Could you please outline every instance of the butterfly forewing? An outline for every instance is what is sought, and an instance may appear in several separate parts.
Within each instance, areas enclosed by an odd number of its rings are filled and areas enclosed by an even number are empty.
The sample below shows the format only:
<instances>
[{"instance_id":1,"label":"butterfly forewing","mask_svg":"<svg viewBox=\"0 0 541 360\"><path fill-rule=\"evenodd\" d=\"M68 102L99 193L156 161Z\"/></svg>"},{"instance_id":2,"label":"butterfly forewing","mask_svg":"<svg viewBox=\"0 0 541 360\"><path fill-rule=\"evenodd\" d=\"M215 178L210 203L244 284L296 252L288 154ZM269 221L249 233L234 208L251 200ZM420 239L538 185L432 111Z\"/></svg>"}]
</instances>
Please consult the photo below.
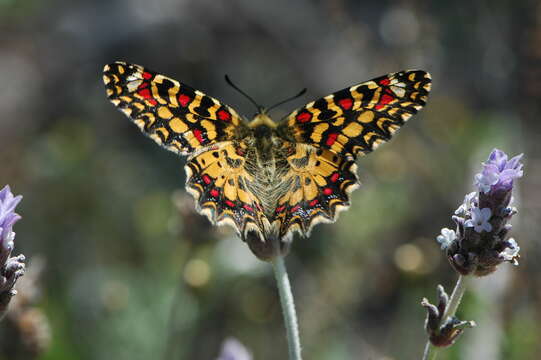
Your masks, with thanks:
<instances>
[{"instance_id":1,"label":"butterfly forewing","mask_svg":"<svg viewBox=\"0 0 541 360\"><path fill-rule=\"evenodd\" d=\"M121 62L105 65L103 79L106 85L106 91L110 101L129 117L141 130L159 144L171 151L181 154L189 154L205 146L211 145L232 138L236 127L241 126L241 120L237 113L232 108L201 92L170 78L137 65Z\"/></svg>"},{"instance_id":2,"label":"butterfly forewing","mask_svg":"<svg viewBox=\"0 0 541 360\"><path fill-rule=\"evenodd\" d=\"M281 125L281 131L298 142L329 149L336 153L344 156L364 154L370 152L382 143L388 141L397 130L413 115L425 105L430 88L431 80L428 73L418 70L393 73L347 88L310 103L290 114Z\"/></svg>"}]
</instances>

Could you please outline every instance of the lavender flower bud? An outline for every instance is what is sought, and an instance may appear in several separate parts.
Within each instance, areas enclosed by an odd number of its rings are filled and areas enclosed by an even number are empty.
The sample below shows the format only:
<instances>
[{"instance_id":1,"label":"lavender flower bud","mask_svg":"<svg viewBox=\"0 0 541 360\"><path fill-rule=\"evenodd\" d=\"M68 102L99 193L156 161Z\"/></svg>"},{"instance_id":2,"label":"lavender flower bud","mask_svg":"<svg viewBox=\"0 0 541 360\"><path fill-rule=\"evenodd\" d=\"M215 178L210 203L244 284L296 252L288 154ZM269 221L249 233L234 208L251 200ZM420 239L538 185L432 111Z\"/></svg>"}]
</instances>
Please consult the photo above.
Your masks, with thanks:
<instances>
[{"instance_id":1,"label":"lavender flower bud","mask_svg":"<svg viewBox=\"0 0 541 360\"><path fill-rule=\"evenodd\" d=\"M464 330L465 328L477 326L474 321L461 321L454 317L443 318L449 304L449 297L442 286L438 285L437 289L438 293L438 305L436 306L432 304L424 297L421 304L427 311L427 317L425 323L425 329L428 333L430 342L435 346L440 347L446 347L452 345Z\"/></svg>"},{"instance_id":2,"label":"lavender flower bud","mask_svg":"<svg viewBox=\"0 0 541 360\"><path fill-rule=\"evenodd\" d=\"M227 338L223 343L221 352L217 360L252 360L252 356L249 352L244 345L234 338Z\"/></svg>"},{"instance_id":3,"label":"lavender flower bud","mask_svg":"<svg viewBox=\"0 0 541 360\"><path fill-rule=\"evenodd\" d=\"M458 228L452 234L449 229L444 228L437 239L445 252L451 264L460 274L465 275L473 274L477 276L482 276L492 273L500 263L507 262L517 265L519 247L513 239L505 240L512 225L507 223L517 212L516 208L510 206L514 181L523 176L522 154L508 160L508 156L500 150L494 149L484 164L481 173L475 175L475 183L478 191L466 195L463 203L455 212L452 218Z\"/></svg>"}]
</instances>

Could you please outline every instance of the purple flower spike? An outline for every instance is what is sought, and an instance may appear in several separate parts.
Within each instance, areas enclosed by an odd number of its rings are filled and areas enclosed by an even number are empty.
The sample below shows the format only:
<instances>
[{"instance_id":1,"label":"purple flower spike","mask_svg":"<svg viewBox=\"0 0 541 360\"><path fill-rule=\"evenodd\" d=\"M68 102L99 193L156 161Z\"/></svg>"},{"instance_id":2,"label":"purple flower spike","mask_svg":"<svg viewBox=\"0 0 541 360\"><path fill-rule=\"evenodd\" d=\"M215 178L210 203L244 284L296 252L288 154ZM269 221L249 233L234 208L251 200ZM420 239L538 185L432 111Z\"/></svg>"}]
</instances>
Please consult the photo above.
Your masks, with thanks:
<instances>
[{"instance_id":1,"label":"purple flower spike","mask_svg":"<svg viewBox=\"0 0 541 360\"><path fill-rule=\"evenodd\" d=\"M21 218L15 211L15 208L22 199L22 195L14 196L11 192L10 187L6 185L0 192L0 318L4 315L11 298L17 293L13 288L18 278L24 274L25 265L24 263L25 257L22 255L11 257L11 253L14 247L15 234L12 229L14 224Z\"/></svg>"},{"instance_id":2,"label":"purple flower spike","mask_svg":"<svg viewBox=\"0 0 541 360\"><path fill-rule=\"evenodd\" d=\"M483 276L495 271L497 266L504 262L518 264L520 246L512 239L506 240L511 227L508 222L517 212L515 208L510 206L514 181L523 176L522 154L508 160L508 156L500 150L494 149L484 164L481 173L475 175L475 183L479 191L466 195L462 205L457 209L452 217L457 226L453 234L447 229L442 229L442 234L438 236L437 240L445 251L451 264L460 274L465 275L473 274L479 276Z\"/></svg>"},{"instance_id":3,"label":"purple flower spike","mask_svg":"<svg viewBox=\"0 0 541 360\"><path fill-rule=\"evenodd\" d=\"M12 230L13 224L22 218L14 212L16 205L22 200L22 196L20 195L14 197L8 185L6 185L0 192L0 250L2 255L1 260L8 260L3 255L12 251L15 234Z\"/></svg>"}]
</instances>

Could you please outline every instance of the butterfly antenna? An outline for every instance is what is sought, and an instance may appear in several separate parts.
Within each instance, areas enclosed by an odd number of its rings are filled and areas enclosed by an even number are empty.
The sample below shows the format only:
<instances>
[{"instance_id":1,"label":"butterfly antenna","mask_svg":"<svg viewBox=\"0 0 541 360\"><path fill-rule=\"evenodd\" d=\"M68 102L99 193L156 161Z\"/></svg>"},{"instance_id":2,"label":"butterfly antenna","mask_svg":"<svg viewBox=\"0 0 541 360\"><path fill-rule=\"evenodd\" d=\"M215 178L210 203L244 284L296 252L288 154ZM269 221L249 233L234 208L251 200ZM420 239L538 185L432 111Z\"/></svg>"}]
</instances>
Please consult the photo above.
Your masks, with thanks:
<instances>
[{"instance_id":1,"label":"butterfly antenna","mask_svg":"<svg viewBox=\"0 0 541 360\"><path fill-rule=\"evenodd\" d=\"M304 88L297 94L296 95L279 102L273 105L267 109L267 113L268 112L274 108L275 108L287 102L291 101L300 97L306 93L307 89L308 88Z\"/></svg>"},{"instance_id":2,"label":"butterfly antenna","mask_svg":"<svg viewBox=\"0 0 541 360\"><path fill-rule=\"evenodd\" d=\"M231 81L227 74L226 73L225 78L226 82L232 87L247 98L251 103L255 105L258 111L258 113L261 113L263 109L264 108L260 105L251 97L238 87Z\"/></svg>"}]
</instances>

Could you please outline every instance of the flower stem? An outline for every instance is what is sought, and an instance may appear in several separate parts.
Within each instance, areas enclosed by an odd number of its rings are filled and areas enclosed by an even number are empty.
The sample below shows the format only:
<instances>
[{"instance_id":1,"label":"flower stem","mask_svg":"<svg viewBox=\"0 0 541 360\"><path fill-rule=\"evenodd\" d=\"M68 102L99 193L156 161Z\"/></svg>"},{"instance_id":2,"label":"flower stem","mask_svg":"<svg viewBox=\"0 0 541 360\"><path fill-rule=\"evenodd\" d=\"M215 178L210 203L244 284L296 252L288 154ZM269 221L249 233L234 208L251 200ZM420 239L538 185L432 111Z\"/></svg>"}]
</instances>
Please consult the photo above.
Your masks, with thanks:
<instances>
[{"instance_id":1,"label":"flower stem","mask_svg":"<svg viewBox=\"0 0 541 360\"><path fill-rule=\"evenodd\" d=\"M288 343L289 355L289 360L301 360L301 350L295 306L290 284L283 256L279 254L272 262L274 272L277 283L286 330Z\"/></svg>"},{"instance_id":2,"label":"flower stem","mask_svg":"<svg viewBox=\"0 0 541 360\"><path fill-rule=\"evenodd\" d=\"M454 316L460 303L464 293L466 289L466 281L464 276L460 275L458 279L451 296L447 307L442 318L442 322L444 322L450 317ZM424 354L422 360L435 360L439 351L439 348L434 346L429 340L425 347Z\"/></svg>"},{"instance_id":3,"label":"flower stem","mask_svg":"<svg viewBox=\"0 0 541 360\"><path fill-rule=\"evenodd\" d=\"M464 276L461 275L460 274L456 284L443 317L443 322L449 317L454 316L461 301L463 295L466 289L466 281Z\"/></svg>"},{"instance_id":4,"label":"flower stem","mask_svg":"<svg viewBox=\"0 0 541 360\"><path fill-rule=\"evenodd\" d=\"M436 359L437 355L437 348L432 345L430 341L427 341L424 352L422 360L432 360Z\"/></svg>"}]
</instances>

